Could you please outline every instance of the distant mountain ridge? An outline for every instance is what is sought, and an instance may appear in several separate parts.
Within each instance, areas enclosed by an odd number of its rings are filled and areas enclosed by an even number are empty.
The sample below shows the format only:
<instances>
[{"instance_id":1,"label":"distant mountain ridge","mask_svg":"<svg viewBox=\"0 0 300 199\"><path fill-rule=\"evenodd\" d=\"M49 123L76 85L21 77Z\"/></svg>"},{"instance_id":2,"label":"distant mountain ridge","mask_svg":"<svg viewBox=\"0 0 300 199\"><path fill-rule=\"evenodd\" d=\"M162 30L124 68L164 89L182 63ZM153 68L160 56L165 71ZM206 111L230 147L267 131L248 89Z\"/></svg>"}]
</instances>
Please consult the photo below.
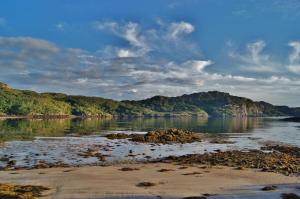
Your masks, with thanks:
<instances>
[{"instance_id":1,"label":"distant mountain ridge","mask_svg":"<svg viewBox=\"0 0 300 199\"><path fill-rule=\"evenodd\" d=\"M258 102L242 97L233 96L228 93L214 91L194 93L189 95L184 95L176 97L155 96L147 99L132 101L127 100L123 101L118 101L97 97L75 96L58 93L38 93L33 91L12 89L6 84L0 83L0 116L16 116L39 117L67 117L73 115L83 117L184 117L189 116L206 117L210 116L245 117L278 116L300 116L300 108L291 108L287 106L277 106L264 102Z\"/></svg>"}]
</instances>

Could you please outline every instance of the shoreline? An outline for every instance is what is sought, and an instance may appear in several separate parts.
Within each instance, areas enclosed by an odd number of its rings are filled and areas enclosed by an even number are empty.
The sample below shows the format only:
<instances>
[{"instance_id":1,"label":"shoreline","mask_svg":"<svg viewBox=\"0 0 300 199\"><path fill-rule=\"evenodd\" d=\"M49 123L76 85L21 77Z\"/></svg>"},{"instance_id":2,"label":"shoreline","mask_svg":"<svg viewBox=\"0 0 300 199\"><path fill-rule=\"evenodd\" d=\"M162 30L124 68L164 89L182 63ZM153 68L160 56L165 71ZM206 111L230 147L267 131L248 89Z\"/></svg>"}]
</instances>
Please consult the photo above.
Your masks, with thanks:
<instances>
[{"instance_id":1,"label":"shoreline","mask_svg":"<svg viewBox=\"0 0 300 199\"><path fill-rule=\"evenodd\" d=\"M268 185L289 185L293 184L300 187L300 177L290 176L286 176L281 174L265 172L260 172L252 169L240 170L224 166L214 166L210 167L202 165L186 165L166 163L135 163L131 164L122 164L107 166L86 166L80 167L56 168L9 171L0 171L0 183L11 183L23 185L39 185L48 187L51 189L45 198L54 198L58 199L63 198L92 198L115 197L127 197L131 196L140 197L181 197L199 196L207 194L215 194L219 195L228 194L244 194L250 192L244 188L255 186L260 189ZM137 186L143 182L154 183L150 186Z\"/></svg>"},{"instance_id":2,"label":"shoreline","mask_svg":"<svg viewBox=\"0 0 300 199\"><path fill-rule=\"evenodd\" d=\"M145 118L143 119L152 118L200 118L204 119L215 118L268 118L272 117L285 118L289 119L290 118L298 118L298 117L290 115L274 116L224 116L207 116L187 115L178 115L175 114L171 115L162 115L148 116L150 115L134 116L128 115L122 116L114 115L110 117L106 116L89 116L69 115L31 115L27 116L17 115L0 115L0 120L11 119L62 119L77 119L75 118L84 119L128 119ZM281 120L284 121L286 120Z\"/></svg>"},{"instance_id":3,"label":"shoreline","mask_svg":"<svg viewBox=\"0 0 300 199\"><path fill-rule=\"evenodd\" d=\"M285 193L285 187L292 186L291 193L300 194L300 152L299 147L286 145L264 145L256 149L238 149L222 150L222 146L233 145L237 143L223 137L219 139L205 140L205 136L188 131L173 129L151 131L145 134L131 134L131 138L126 134L108 134L104 137L90 137L85 148L81 142L75 143L73 139L65 145L55 145L63 142L53 140L56 149L51 144L47 147L43 141L37 142L36 147L39 143L47 148L37 148L27 152L33 156L18 159L18 155L12 155L8 152L2 153L0 160L4 165L0 172L0 186L2 184L42 186L51 189L44 192L47 196L42 198L69 199L126 198L172 198L197 197L201 199L209 198L214 199L228 199L230 195L237 199L249 199L244 194L252 194L256 197L250 197L251 199L262 198L270 199L275 195L279 199L281 193ZM64 160L86 160L85 164L93 161L104 164L100 165L87 164L76 167ZM60 149L66 145L66 152L57 156L51 156L51 150ZM117 157L118 161L122 157L132 162L116 162L109 164L109 158ZM268 192L260 190L266 186L271 187L276 186L275 191L267 197ZM178 153L184 147L191 146L191 153ZM170 155L163 157L159 156L169 150L174 151ZM28 162L28 167L20 167L22 162ZM23 147L32 149L33 145L29 143ZM144 157L146 161L138 161L139 156ZM44 156L51 157L49 162L45 161ZM192 146L205 146L201 150ZM208 149L208 147L214 144L216 148ZM120 152L124 152L115 154L121 157L115 156L113 151ZM63 157L63 161L58 161L58 157ZM23 157L24 150L19 157ZM57 160L52 164L51 160Z\"/></svg>"},{"instance_id":4,"label":"shoreline","mask_svg":"<svg viewBox=\"0 0 300 199\"><path fill-rule=\"evenodd\" d=\"M154 163L193 164L203 164L211 166L228 166L243 169L258 169L262 171L269 171L286 175L295 175L300 176L300 148L296 146L286 145L265 144L251 149L246 149L242 147L238 149L234 146L237 142L226 137L210 137L204 134L193 133L189 131L175 129L161 130L151 131L145 134L133 134L117 133L109 134L95 138L91 137L87 140L85 145L78 140L71 139L65 144L59 141L52 143L50 139L49 145L41 139L35 145L38 147L32 149L31 143L25 143L24 148L30 148L26 153L31 154L25 157L17 152L8 156L9 151L0 154L0 170L10 170L33 169L84 166L93 166L117 164L129 162L134 163L142 162L145 163ZM59 155L48 150L50 149L61 150ZM183 153L178 153L177 150L182 150L183 146L188 149ZM19 144L13 146L9 148L19 147ZM71 146L74 148L70 151ZM21 153L25 153L24 149Z\"/></svg>"}]
</instances>

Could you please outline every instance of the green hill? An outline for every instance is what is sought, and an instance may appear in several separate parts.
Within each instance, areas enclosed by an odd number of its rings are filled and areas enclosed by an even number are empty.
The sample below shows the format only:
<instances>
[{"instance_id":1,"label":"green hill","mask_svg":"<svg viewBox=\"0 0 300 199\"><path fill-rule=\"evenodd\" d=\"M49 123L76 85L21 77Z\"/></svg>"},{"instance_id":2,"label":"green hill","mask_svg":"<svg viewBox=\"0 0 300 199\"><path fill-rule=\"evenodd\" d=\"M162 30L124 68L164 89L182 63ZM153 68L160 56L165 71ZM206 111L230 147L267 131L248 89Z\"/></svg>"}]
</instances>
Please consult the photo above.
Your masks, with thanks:
<instances>
[{"instance_id":1,"label":"green hill","mask_svg":"<svg viewBox=\"0 0 300 199\"><path fill-rule=\"evenodd\" d=\"M285 116L287 115L300 116L300 108L292 108L285 106L277 106L264 102L256 102L246 98L233 96L227 93L214 91L197 93L175 97L156 96L148 99L136 101L118 101L97 97L74 96L58 93L39 93L32 91L12 89L6 84L0 83L0 116L17 116L40 117L65 117L73 115L83 117L172 117L195 116L199 117L216 116L242 117L251 116L255 117L260 116Z\"/></svg>"}]
</instances>

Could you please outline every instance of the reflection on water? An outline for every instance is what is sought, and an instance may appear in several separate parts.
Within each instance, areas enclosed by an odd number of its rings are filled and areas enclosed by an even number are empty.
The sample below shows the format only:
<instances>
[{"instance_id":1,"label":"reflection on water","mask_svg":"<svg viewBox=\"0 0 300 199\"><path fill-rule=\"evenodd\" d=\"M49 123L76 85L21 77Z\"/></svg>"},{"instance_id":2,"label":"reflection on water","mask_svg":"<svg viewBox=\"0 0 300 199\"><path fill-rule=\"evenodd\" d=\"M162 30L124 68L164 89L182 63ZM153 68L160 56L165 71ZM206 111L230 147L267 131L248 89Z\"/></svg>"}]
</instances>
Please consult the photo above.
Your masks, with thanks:
<instances>
[{"instance_id":1,"label":"reflection on water","mask_svg":"<svg viewBox=\"0 0 300 199\"><path fill-rule=\"evenodd\" d=\"M0 121L0 141L11 141L0 145L0 157L9 156L11 160L16 161L16 166L25 167L33 167L41 162L54 163L60 162L71 165L75 165L102 164L108 162L116 162L142 160L149 158L159 158L174 155L181 155L199 153L211 152L215 150L241 150L258 149L267 142L290 144L300 147L300 131L298 123L287 122L283 122L277 119L263 118L231 118L224 119L218 118L211 118L207 120L192 118L160 118L158 119L109 120L92 119L80 120L81 119L55 120L4 120ZM134 143L129 140L110 140L104 137L98 135L105 131L131 131L145 131L157 128L173 128L171 127L188 129L199 132L218 133L234 133L229 136L229 140L233 143L223 144L211 143L205 140L198 142L182 144L162 145L155 145L140 143ZM90 149L99 149L99 153L107 156L104 162L96 157L84 158L79 154ZM7 162L0 162L0 167L6 167ZM28 141L12 141L14 140L30 140Z\"/></svg>"},{"instance_id":2,"label":"reflection on water","mask_svg":"<svg viewBox=\"0 0 300 199\"><path fill-rule=\"evenodd\" d=\"M25 140L32 139L35 137L56 137L72 135L84 135L99 134L104 131L128 130L133 131L146 131L161 128L165 129L170 128L179 128L186 129L197 132L218 133L240 133L249 132L256 128L265 125L262 118L212 118L208 119L200 118L147 118L149 119L140 118L128 120L114 120L92 119L77 119L61 119L41 120L33 119L35 120L23 119L12 119L0 120L0 141L19 140Z\"/></svg>"}]
</instances>

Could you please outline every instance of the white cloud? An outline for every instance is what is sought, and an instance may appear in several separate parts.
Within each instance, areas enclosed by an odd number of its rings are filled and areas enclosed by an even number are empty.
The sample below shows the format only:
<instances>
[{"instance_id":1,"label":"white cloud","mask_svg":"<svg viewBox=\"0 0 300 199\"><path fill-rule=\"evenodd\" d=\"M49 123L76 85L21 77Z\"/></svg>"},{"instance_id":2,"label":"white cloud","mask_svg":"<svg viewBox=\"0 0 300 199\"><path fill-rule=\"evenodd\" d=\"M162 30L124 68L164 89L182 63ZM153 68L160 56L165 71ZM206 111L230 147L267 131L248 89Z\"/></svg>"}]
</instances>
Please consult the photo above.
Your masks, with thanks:
<instances>
[{"instance_id":1,"label":"white cloud","mask_svg":"<svg viewBox=\"0 0 300 199\"><path fill-rule=\"evenodd\" d=\"M116 22L96 22L96 28L103 31L110 31L115 34L115 35L124 39L130 43L130 45L134 46L135 47L146 47L145 45L143 36L140 33L139 28L139 24L131 22L129 22L125 24L120 24Z\"/></svg>"},{"instance_id":2,"label":"white cloud","mask_svg":"<svg viewBox=\"0 0 300 199\"><path fill-rule=\"evenodd\" d=\"M30 50L36 49L41 51L43 52L47 52L51 53L52 52L54 53L58 51L60 49L53 44L52 43L45 40L32 38L30 37L0 37L0 46L4 48L11 48L17 46L23 49Z\"/></svg>"},{"instance_id":3,"label":"white cloud","mask_svg":"<svg viewBox=\"0 0 300 199\"><path fill-rule=\"evenodd\" d=\"M112 21L108 22L95 22L95 27L100 30L110 29L111 30L115 33L117 33L118 26L119 26L117 22L113 22Z\"/></svg>"},{"instance_id":4,"label":"white cloud","mask_svg":"<svg viewBox=\"0 0 300 199\"><path fill-rule=\"evenodd\" d=\"M106 31L110 32L114 35L127 41L127 45L117 46L107 46L104 52L108 57L112 57L116 56L123 57L140 57L151 56L151 53L155 53L156 58L157 57L162 55L163 59L169 58L176 59L183 58L182 60L186 59L190 59L193 57L199 57L201 54L200 50L197 44L190 42L186 41L184 36L194 31L194 27L192 24L183 21L179 22L166 23L160 19L157 19L157 23L158 27L145 29L142 25L134 22L123 23L119 23L111 21L107 22L95 22L95 26L97 30L102 31Z\"/></svg>"},{"instance_id":5,"label":"white cloud","mask_svg":"<svg viewBox=\"0 0 300 199\"><path fill-rule=\"evenodd\" d=\"M129 43L129 47L127 49L123 48L114 48L113 53L120 57L134 57L143 56L147 54L150 50L148 45L146 43L144 37L140 32L140 29L139 24L131 22L125 23L126 24L121 24L114 22L96 22L96 27L98 30L105 31L109 31L116 35L117 36L125 40Z\"/></svg>"},{"instance_id":6,"label":"white cloud","mask_svg":"<svg viewBox=\"0 0 300 199\"><path fill-rule=\"evenodd\" d=\"M129 23L128 23L125 29L123 36L126 40L130 42L131 45L138 47L143 47L145 45L143 41L144 40L142 36L139 35L139 29L138 31L139 25L137 23L133 23L131 22Z\"/></svg>"},{"instance_id":7,"label":"white cloud","mask_svg":"<svg viewBox=\"0 0 300 199\"><path fill-rule=\"evenodd\" d=\"M55 44L45 40L27 37L0 37L0 78L3 82L8 79L13 80L23 87L34 86L41 91L54 91L85 95L99 95L103 97L118 99L138 99L160 95L166 95L173 96L200 91L219 90L260 100L265 98L277 103L274 96L285 94L291 92L300 97L299 89L300 79L290 77L283 73L275 73L262 67L276 66L276 70L279 64L272 60L270 55L264 53L266 44L263 40L248 44L244 53L233 53L232 57L236 62L238 67L261 67L259 71L265 71L259 75L235 71L234 75L229 70L225 72L219 72L213 60L205 59L200 56L191 53L192 49L190 45L179 45L189 56L181 60L175 59L182 56L173 44L186 44L184 38L179 34L176 41L168 39L170 24L163 24L157 29L145 29L135 23L126 23L122 24L110 22L98 24L100 28L108 28L110 32L127 42L127 46L108 46L100 52L91 52L79 49L60 48ZM294 48L287 61L297 64L299 60L299 51L297 42L290 45ZM176 58L165 56L167 52L171 54ZM152 56L152 52L159 54L158 56ZM103 56L104 52L111 56Z\"/></svg>"},{"instance_id":8,"label":"white cloud","mask_svg":"<svg viewBox=\"0 0 300 199\"><path fill-rule=\"evenodd\" d=\"M133 93L137 93L139 91L136 89L131 89L132 94Z\"/></svg>"},{"instance_id":9,"label":"white cloud","mask_svg":"<svg viewBox=\"0 0 300 199\"><path fill-rule=\"evenodd\" d=\"M287 68L292 72L298 74L300 74L300 42L296 41L291 41L293 42L289 42L289 46L293 48L293 51L290 53L289 58L289 64Z\"/></svg>"},{"instance_id":10,"label":"white cloud","mask_svg":"<svg viewBox=\"0 0 300 199\"><path fill-rule=\"evenodd\" d=\"M276 73L280 72L280 64L277 63L271 59L270 55L266 54L263 52L266 46L266 45L265 41L261 40L260 40L247 44L246 48L246 52L247 53L243 54L236 52L238 50L232 51L228 55L234 59L234 61L238 63L238 67L242 69L242 70L260 73L264 72L271 73Z\"/></svg>"},{"instance_id":11,"label":"white cloud","mask_svg":"<svg viewBox=\"0 0 300 199\"><path fill-rule=\"evenodd\" d=\"M171 23L169 27L168 34L169 39L177 40L180 37L185 34L189 34L193 32L194 30L194 26L191 24L187 22L182 21L183 22L178 22Z\"/></svg>"},{"instance_id":12,"label":"white cloud","mask_svg":"<svg viewBox=\"0 0 300 199\"><path fill-rule=\"evenodd\" d=\"M173 9L181 5L182 2L174 1L170 3L166 6L170 9Z\"/></svg>"},{"instance_id":13,"label":"white cloud","mask_svg":"<svg viewBox=\"0 0 300 199\"><path fill-rule=\"evenodd\" d=\"M117 56L120 57L136 57L137 56L136 53L133 52L128 49L118 49L117 52Z\"/></svg>"},{"instance_id":14,"label":"white cloud","mask_svg":"<svg viewBox=\"0 0 300 199\"><path fill-rule=\"evenodd\" d=\"M65 23L60 22L61 23L57 23L55 26L56 30L63 32L65 31L65 25L66 27Z\"/></svg>"},{"instance_id":15,"label":"white cloud","mask_svg":"<svg viewBox=\"0 0 300 199\"><path fill-rule=\"evenodd\" d=\"M293 52L289 55L289 61L292 63L299 62L300 58L300 42L294 41L293 42L289 42L289 46L293 48Z\"/></svg>"},{"instance_id":16,"label":"white cloud","mask_svg":"<svg viewBox=\"0 0 300 199\"><path fill-rule=\"evenodd\" d=\"M291 72L298 74L300 74L300 64L296 65L289 65L288 68Z\"/></svg>"},{"instance_id":17,"label":"white cloud","mask_svg":"<svg viewBox=\"0 0 300 199\"><path fill-rule=\"evenodd\" d=\"M212 64L212 61L208 60L207 61L199 60L190 60L184 63L183 64L184 67L188 66L192 67L195 71L196 72L203 72L204 69L208 66Z\"/></svg>"}]
</instances>

